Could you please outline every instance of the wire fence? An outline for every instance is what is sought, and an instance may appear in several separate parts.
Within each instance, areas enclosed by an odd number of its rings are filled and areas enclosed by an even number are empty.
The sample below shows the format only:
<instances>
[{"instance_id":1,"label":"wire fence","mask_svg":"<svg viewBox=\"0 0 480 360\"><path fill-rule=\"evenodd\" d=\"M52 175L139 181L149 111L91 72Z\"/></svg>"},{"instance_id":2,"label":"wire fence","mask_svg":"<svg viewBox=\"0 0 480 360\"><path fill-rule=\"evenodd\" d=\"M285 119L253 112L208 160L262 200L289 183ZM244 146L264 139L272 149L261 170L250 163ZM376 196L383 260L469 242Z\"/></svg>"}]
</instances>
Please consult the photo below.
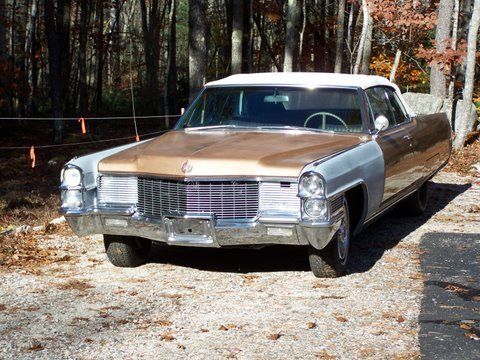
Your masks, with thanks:
<instances>
[{"instance_id":1,"label":"wire fence","mask_svg":"<svg viewBox=\"0 0 480 360\"><path fill-rule=\"evenodd\" d=\"M78 146L83 146L130 140L135 141L145 140L152 137L162 134L169 130L152 131L141 134L138 133L138 130L136 120L151 120L166 119L166 120L179 118L182 115L155 115L153 116L120 116L98 117L67 117L57 118L35 117L22 118L16 117L0 117L0 125L3 123L21 122L62 121L75 121L80 123L81 132L84 136L87 132L85 124L90 121L100 121L133 120L135 127L135 133L130 136L126 136L103 139L71 142L56 144L29 145L13 146L0 146L0 151L29 151L29 155L32 168L35 167L35 149L55 149Z\"/></svg>"}]
</instances>

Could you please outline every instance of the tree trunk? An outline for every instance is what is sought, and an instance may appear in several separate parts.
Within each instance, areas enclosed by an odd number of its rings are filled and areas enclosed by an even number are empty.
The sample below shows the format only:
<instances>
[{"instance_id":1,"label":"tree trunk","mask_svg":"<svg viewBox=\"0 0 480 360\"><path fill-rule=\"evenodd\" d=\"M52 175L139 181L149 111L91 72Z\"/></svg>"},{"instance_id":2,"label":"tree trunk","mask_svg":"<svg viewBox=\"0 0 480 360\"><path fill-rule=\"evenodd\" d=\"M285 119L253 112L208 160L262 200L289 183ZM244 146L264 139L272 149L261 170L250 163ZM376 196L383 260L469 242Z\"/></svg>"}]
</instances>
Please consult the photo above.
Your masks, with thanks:
<instances>
[{"instance_id":1,"label":"tree trunk","mask_svg":"<svg viewBox=\"0 0 480 360\"><path fill-rule=\"evenodd\" d=\"M167 52L167 73L165 98L166 110L166 115L174 114L178 114L177 89L177 75L176 52L176 0L170 0L169 19L168 47ZM166 128L170 126L168 117L166 120Z\"/></svg>"},{"instance_id":2,"label":"tree trunk","mask_svg":"<svg viewBox=\"0 0 480 360\"><path fill-rule=\"evenodd\" d=\"M457 50L458 33L459 21L459 14L460 0L454 0L453 17L452 34L451 43L451 47L453 50ZM452 64L449 87L448 88L448 97L450 101L453 101L454 94L455 80L455 69Z\"/></svg>"},{"instance_id":3,"label":"tree trunk","mask_svg":"<svg viewBox=\"0 0 480 360\"><path fill-rule=\"evenodd\" d=\"M367 2L366 0L362 0L362 5L363 19L361 35L360 36L360 40L358 48L357 55L354 68L353 71L354 74L358 74L360 70L360 66L362 61L365 45L367 38L368 33L369 13Z\"/></svg>"},{"instance_id":4,"label":"tree trunk","mask_svg":"<svg viewBox=\"0 0 480 360\"><path fill-rule=\"evenodd\" d=\"M463 149L466 137L471 128L468 120L472 110L472 103L475 77L476 57L478 34L480 23L480 0L475 0L469 28L467 44L466 72L463 96L463 105L461 111L460 121L457 127L457 135L454 141L454 147L457 151Z\"/></svg>"},{"instance_id":5,"label":"tree trunk","mask_svg":"<svg viewBox=\"0 0 480 360\"><path fill-rule=\"evenodd\" d=\"M345 8L346 0L339 0L337 20L337 27L335 52L335 62L334 73L341 73L342 71L343 53L344 31L345 12Z\"/></svg>"},{"instance_id":6,"label":"tree trunk","mask_svg":"<svg viewBox=\"0 0 480 360\"><path fill-rule=\"evenodd\" d=\"M103 0L97 0L96 19L97 32L96 35L96 87L95 91L94 112L97 116L100 110L102 102L103 92L103 79L104 57L104 52L105 48L104 43L104 7Z\"/></svg>"},{"instance_id":7,"label":"tree trunk","mask_svg":"<svg viewBox=\"0 0 480 360\"><path fill-rule=\"evenodd\" d=\"M146 75L147 97L147 111L151 114L156 114L160 112L159 89L159 69L160 47L160 22L159 13L160 5L158 0L151 0L148 10L146 4L146 0L140 0L141 7L142 19L143 38L145 54Z\"/></svg>"},{"instance_id":8,"label":"tree trunk","mask_svg":"<svg viewBox=\"0 0 480 360\"><path fill-rule=\"evenodd\" d=\"M370 67L372 47L373 25L373 20L372 16L369 15L368 20L368 24L367 33L365 41L364 46L362 57L361 69L360 73L363 74L368 75L370 72Z\"/></svg>"},{"instance_id":9,"label":"tree trunk","mask_svg":"<svg viewBox=\"0 0 480 360\"><path fill-rule=\"evenodd\" d=\"M0 0L0 63L4 62L7 58L6 29L5 25L6 21L6 0Z\"/></svg>"},{"instance_id":10,"label":"tree trunk","mask_svg":"<svg viewBox=\"0 0 480 360\"><path fill-rule=\"evenodd\" d=\"M79 109L80 115L85 117L88 112L88 104L87 81L87 68L86 59L87 45L88 27L88 23L90 8L90 1L86 0L81 0L80 5L80 19L79 42L79 56L78 60L79 76Z\"/></svg>"},{"instance_id":11,"label":"tree trunk","mask_svg":"<svg viewBox=\"0 0 480 360\"><path fill-rule=\"evenodd\" d=\"M35 33L37 19L38 11L39 0L33 0L31 10L29 21L27 27L27 36L25 46L25 68L27 72L27 79L29 84L31 88L33 88L32 83L32 72L30 64L32 60L32 49Z\"/></svg>"},{"instance_id":12,"label":"tree trunk","mask_svg":"<svg viewBox=\"0 0 480 360\"><path fill-rule=\"evenodd\" d=\"M53 0L45 0L45 11L44 16L45 26L45 30L48 46L48 59L52 105L53 118L59 118L63 117L65 94L66 94L65 83L69 80L66 73L67 65L64 64L68 59L69 52L63 48L68 34L70 33L66 31L65 11L71 7L69 1L63 0L58 0L56 12ZM61 143L63 135L63 120L55 120L55 143ZM70 22L68 22L68 27L70 26Z\"/></svg>"},{"instance_id":13,"label":"tree trunk","mask_svg":"<svg viewBox=\"0 0 480 360\"><path fill-rule=\"evenodd\" d=\"M244 6L243 14L244 12L243 35L243 43L242 54L243 58L242 63L242 72L247 73L253 73L253 44L254 38L253 29L254 31L253 22L253 0L243 0Z\"/></svg>"},{"instance_id":14,"label":"tree trunk","mask_svg":"<svg viewBox=\"0 0 480 360\"><path fill-rule=\"evenodd\" d=\"M288 0L288 8L286 29L285 42L285 50L283 72L293 72L295 66L298 61L299 45L299 31L301 16L301 0Z\"/></svg>"},{"instance_id":15,"label":"tree trunk","mask_svg":"<svg viewBox=\"0 0 480 360\"><path fill-rule=\"evenodd\" d=\"M207 30L207 23L206 23L208 0L189 0L189 12L188 16L189 30L188 41L189 39L189 97L191 102L196 94L203 86L206 80L207 62L207 46L206 42Z\"/></svg>"},{"instance_id":16,"label":"tree trunk","mask_svg":"<svg viewBox=\"0 0 480 360\"><path fill-rule=\"evenodd\" d=\"M453 0L440 0L435 38L437 53L442 54L446 49L448 40L450 36L451 26L451 22L453 7ZM443 98L447 97L446 77L442 70L438 68L438 66L434 64L431 68L430 81L430 94Z\"/></svg>"},{"instance_id":17,"label":"tree trunk","mask_svg":"<svg viewBox=\"0 0 480 360\"><path fill-rule=\"evenodd\" d=\"M110 21L109 26L110 34L111 42L110 40L111 50L110 48L111 59L110 63L111 69L111 76L114 85L117 90L120 86L121 80L121 68L120 59L121 55L120 46L120 25L121 5L120 0L113 0L112 5L110 11Z\"/></svg>"},{"instance_id":18,"label":"tree trunk","mask_svg":"<svg viewBox=\"0 0 480 360\"><path fill-rule=\"evenodd\" d=\"M397 70L400 63L402 51L398 49L397 49L393 65L389 76L389 80L392 82L394 82L396 75Z\"/></svg>"},{"instance_id":19,"label":"tree trunk","mask_svg":"<svg viewBox=\"0 0 480 360\"><path fill-rule=\"evenodd\" d=\"M236 74L241 73L242 69L242 63L243 55L242 57L243 29L243 6L243 0L232 0L233 10L233 15L231 45L231 74Z\"/></svg>"}]
</instances>

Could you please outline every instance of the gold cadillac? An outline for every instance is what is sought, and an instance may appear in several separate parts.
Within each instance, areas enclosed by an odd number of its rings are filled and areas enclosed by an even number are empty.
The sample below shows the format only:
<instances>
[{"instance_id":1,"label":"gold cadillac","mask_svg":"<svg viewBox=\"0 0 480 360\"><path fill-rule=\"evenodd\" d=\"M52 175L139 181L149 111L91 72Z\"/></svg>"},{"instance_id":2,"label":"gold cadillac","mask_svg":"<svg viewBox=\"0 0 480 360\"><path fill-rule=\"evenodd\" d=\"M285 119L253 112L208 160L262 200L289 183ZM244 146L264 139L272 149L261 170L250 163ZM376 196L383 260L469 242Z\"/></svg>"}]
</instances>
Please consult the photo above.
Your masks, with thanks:
<instances>
[{"instance_id":1,"label":"gold cadillac","mask_svg":"<svg viewBox=\"0 0 480 360\"><path fill-rule=\"evenodd\" d=\"M321 277L339 276L346 271L351 238L394 205L402 202L408 214L417 215L425 210L428 197L428 180L447 163L451 150L451 129L445 113L417 117L404 101L397 87L382 77L313 73L266 73L233 76L207 84L171 131L159 137L73 159L64 168L61 176L62 210L71 228L80 236L103 233L107 257L116 266L131 267L147 262L152 241L171 245L214 247L261 247L274 244L308 246L310 267L315 275Z\"/></svg>"}]
</instances>

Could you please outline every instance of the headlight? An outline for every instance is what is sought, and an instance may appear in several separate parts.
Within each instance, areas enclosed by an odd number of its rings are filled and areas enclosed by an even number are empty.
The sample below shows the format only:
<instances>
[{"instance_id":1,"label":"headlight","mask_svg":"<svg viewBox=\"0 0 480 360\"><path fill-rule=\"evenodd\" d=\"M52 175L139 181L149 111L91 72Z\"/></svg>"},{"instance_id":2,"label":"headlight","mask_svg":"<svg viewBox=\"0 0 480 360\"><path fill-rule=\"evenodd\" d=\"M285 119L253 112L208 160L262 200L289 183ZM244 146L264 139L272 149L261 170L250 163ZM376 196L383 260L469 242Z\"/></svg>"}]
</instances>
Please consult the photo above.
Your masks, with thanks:
<instances>
[{"instance_id":1,"label":"headlight","mask_svg":"<svg viewBox=\"0 0 480 360\"><path fill-rule=\"evenodd\" d=\"M83 204L83 198L82 191L80 190L65 190L67 191L62 191L62 208L69 209L73 209L73 210L82 208Z\"/></svg>"},{"instance_id":2,"label":"headlight","mask_svg":"<svg viewBox=\"0 0 480 360\"><path fill-rule=\"evenodd\" d=\"M299 186L299 196L304 198L308 198L319 197L324 196L324 183L322 178L319 174L312 172L304 174L300 179Z\"/></svg>"},{"instance_id":3,"label":"headlight","mask_svg":"<svg viewBox=\"0 0 480 360\"><path fill-rule=\"evenodd\" d=\"M303 208L304 212L308 217L317 219L321 218L325 218L327 213L327 205L325 200L323 199L307 199L304 201Z\"/></svg>"},{"instance_id":4,"label":"headlight","mask_svg":"<svg viewBox=\"0 0 480 360\"><path fill-rule=\"evenodd\" d=\"M77 168L73 167L69 167L64 170L63 175L63 179L62 184L68 187L77 187L81 185L82 181L82 176L81 171Z\"/></svg>"}]
</instances>

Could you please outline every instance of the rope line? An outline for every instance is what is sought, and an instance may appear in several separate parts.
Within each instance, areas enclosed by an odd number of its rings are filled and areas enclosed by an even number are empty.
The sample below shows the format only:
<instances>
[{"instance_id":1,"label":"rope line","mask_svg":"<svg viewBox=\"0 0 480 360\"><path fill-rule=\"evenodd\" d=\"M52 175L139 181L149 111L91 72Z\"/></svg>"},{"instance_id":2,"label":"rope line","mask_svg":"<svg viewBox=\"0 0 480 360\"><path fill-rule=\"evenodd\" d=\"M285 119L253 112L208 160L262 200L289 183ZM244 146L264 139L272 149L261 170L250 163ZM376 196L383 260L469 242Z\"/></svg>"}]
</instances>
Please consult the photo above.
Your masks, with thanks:
<instances>
[{"instance_id":1,"label":"rope line","mask_svg":"<svg viewBox=\"0 0 480 360\"><path fill-rule=\"evenodd\" d=\"M102 143L115 141L131 139L135 140L135 138L131 136L127 136L129 137L125 137L110 139L106 139L94 141L59 144L52 144L46 145L34 146L35 149L56 148L62 147L73 146L84 145L89 144ZM33 146L19 146L17 147L0 147L0 151L5 150L20 150L31 149ZM164 131L153 132L141 135L143 137L148 136L157 135L165 132L169 130L162 130Z\"/></svg>"},{"instance_id":2,"label":"rope line","mask_svg":"<svg viewBox=\"0 0 480 360\"><path fill-rule=\"evenodd\" d=\"M134 118L137 119L152 119L165 118L180 117L183 115L156 115L152 116L130 116L108 117L83 117L84 120L129 120ZM28 118L6 117L0 117L0 121L5 120L11 120L34 121L53 121L57 120L66 121L78 121L79 117L64 117L56 118L34 117Z\"/></svg>"}]
</instances>

